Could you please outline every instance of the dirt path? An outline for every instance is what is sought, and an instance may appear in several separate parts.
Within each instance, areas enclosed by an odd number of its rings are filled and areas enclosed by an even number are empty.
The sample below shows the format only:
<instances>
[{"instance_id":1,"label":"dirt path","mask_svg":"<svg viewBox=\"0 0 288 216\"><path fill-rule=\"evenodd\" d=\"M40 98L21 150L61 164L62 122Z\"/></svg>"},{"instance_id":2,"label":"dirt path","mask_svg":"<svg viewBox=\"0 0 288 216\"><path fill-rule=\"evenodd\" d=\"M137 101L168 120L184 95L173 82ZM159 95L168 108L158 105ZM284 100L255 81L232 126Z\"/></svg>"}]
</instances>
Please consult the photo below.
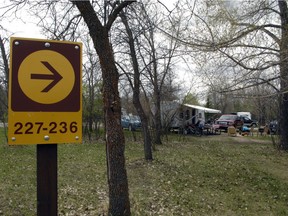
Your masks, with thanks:
<instances>
[{"instance_id":1,"label":"dirt path","mask_svg":"<svg viewBox=\"0 0 288 216\"><path fill-rule=\"evenodd\" d=\"M268 138L264 138L263 136L243 136L237 133L236 137L230 136L229 137L227 133L221 133L221 135L211 135L205 136L204 134L203 138L212 139L218 141L223 141L223 139L230 139L232 142L232 140L238 143L245 143L249 142L254 143L265 143L269 144L273 141L272 140Z\"/></svg>"}]
</instances>

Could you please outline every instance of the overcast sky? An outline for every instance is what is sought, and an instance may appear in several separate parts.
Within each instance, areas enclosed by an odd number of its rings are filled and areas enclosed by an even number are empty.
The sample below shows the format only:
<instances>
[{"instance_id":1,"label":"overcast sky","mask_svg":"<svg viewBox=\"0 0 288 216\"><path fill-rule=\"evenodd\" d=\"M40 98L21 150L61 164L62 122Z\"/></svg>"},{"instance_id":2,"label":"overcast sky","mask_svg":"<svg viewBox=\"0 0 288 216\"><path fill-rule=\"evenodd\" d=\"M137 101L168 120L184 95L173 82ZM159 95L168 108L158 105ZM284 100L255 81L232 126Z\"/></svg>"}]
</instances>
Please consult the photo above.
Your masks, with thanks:
<instances>
[{"instance_id":1,"label":"overcast sky","mask_svg":"<svg viewBox=\"0 0 288 216\"><path fill-rule=\"evenodd\" d=\"M41 36L40 30L36 25L36 20L28 14L27 10L20 10L22 11L16 13L18 18L14 18L14 14L8 17L12 17L4 20L0 20L1 25L11 33L14 35L8 35L10 36L17 37L38 38L44 38L42 34ZM175 0L171 0L167 1L163 0L161 2L166 5L169 9L173 9L173 2L177 1ZM9 1L5 0L2 2L1 0L2 6L0 6L0 14L2 14L1 9L1 7L5 6L5 4L9 4Z\"/></svg>"}]
</instances>

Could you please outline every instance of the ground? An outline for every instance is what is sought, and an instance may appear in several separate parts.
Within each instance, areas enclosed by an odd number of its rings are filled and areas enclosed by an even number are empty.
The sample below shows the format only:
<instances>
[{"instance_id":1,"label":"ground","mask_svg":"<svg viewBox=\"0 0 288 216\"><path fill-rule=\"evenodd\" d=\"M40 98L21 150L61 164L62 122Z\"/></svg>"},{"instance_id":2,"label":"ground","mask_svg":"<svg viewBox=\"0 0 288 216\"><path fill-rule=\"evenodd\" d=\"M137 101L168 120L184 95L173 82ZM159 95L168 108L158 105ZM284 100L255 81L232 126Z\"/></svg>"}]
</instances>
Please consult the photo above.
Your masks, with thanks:
<instances>
[{"instance_id":1,"label":"ground","mask_svg":"<svg viewBox=\"0 0 288 216\"><path fill-rule=\"evenodd\" d=\"M156 149L153 153L154 160L149 162L144 160L143 144L141 140L142 133L125 131L126 145L125 157L128 176L132 216L160 215L164 216L185 215L268 215L288 215L288 179L287 168L288 160L287 153L278 151L273 145L269 136L263 137L239 136L231 137L226 134L197 137L189 135L170 135L163 138L163 145L156 145ZM58 211L60 216L78 215L83 216L107 215L108 203L107 174L104 142L78 144L58 145ZM0 147L0 215L36 215L36 146L23 146L9 147L3 141ZM133 141L136 134L137 142Z\"/></svg>"}]
</instances>

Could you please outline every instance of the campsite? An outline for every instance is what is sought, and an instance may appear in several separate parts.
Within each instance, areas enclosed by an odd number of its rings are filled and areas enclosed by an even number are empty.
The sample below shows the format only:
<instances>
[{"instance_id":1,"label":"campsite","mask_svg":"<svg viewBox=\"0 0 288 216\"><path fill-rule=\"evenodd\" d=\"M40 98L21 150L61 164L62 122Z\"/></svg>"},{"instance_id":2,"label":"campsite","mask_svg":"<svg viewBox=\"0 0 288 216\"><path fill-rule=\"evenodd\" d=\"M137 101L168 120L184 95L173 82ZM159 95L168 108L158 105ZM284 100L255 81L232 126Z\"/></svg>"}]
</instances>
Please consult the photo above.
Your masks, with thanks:
<instances>
[{"instance_id":1,"label":"campsite","mask_svg":"<svg viewBox=\"0 0 288 216\"><path fill-rule=\"evenodd\" d=\"M287 202L288 101L288 39L288 0L236 1L232 0L174 1L148 0L76 1L49 1L7 0L1 5L0 48L0 215L78 216L91 215L119 216L144 215L288 215Z\"/></svg>"}]
</instances>

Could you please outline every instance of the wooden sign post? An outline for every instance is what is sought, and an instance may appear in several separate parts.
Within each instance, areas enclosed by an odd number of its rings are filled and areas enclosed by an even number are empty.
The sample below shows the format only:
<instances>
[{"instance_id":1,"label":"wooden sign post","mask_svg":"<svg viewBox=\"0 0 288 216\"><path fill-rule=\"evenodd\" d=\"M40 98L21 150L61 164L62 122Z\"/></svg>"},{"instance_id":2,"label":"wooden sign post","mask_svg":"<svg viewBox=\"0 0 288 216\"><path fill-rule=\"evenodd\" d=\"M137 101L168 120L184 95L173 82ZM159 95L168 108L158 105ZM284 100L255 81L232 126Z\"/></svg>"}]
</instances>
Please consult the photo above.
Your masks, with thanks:
<instances>
[{"instance_id":1,"label":"wooden sign post","mask_svg":"<svg viewBox=\"0 0 288 216\"><path fill-rule=\"evenodd\" d=\"M58 210L57 205L58 207L57 176L57 144L38 144L37 147L37 216L58 216Z\"/></svg>"}]
</instances>

